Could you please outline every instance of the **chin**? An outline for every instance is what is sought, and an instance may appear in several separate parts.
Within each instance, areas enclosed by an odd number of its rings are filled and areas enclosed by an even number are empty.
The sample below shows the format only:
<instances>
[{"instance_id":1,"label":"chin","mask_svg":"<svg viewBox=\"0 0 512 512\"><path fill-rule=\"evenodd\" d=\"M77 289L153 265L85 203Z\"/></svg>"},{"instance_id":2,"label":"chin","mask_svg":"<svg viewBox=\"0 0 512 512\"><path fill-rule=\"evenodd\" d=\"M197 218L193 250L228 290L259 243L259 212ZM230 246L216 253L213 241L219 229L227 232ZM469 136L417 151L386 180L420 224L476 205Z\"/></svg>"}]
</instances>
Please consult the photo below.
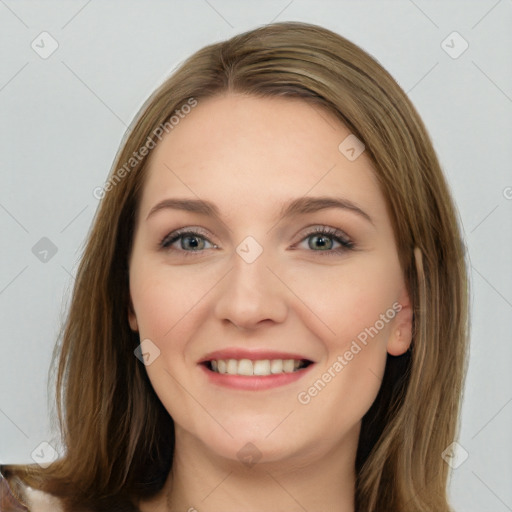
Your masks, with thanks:
<instances>
[{"instance_id":1,"label":"chin","mask_svg":"<svg viewBox=\"0 0 512 512\"><path fill-rule=\"evenodd\" d=\"M195 437L217 455L228 459L240 461L247 457L263 462L277 460L292 455L295 447L299 443L287 429L281 427L272 432L282 419L277 417L269 417L266 421L259 417L251 416L240 418L234 418L227 422L222 422L222 427L215 423L216 427L212 427L211 422L205 424L195 433Z\"/></svg>"},{"instance_id":2,"label":"chin","mask_svg":"<svg viewBox=\"0 0 512 512\"><path fill-rule=\"evenodd\" d=\"M216 456L244 464L250 469L256 464L292 461L296 464L302 459L309 459L321 450L322 440L311 431L309 438L303 423L299 425L289 424L285 425L288 419L282 420L287 416L279 415L268 415L264 417L252 415L232 419L228 422L223 422L223 426L232 436L219 426L213 430L209 427L204 431L200 431L197 436L201 441Z\"/></svg>"}]
</instances>

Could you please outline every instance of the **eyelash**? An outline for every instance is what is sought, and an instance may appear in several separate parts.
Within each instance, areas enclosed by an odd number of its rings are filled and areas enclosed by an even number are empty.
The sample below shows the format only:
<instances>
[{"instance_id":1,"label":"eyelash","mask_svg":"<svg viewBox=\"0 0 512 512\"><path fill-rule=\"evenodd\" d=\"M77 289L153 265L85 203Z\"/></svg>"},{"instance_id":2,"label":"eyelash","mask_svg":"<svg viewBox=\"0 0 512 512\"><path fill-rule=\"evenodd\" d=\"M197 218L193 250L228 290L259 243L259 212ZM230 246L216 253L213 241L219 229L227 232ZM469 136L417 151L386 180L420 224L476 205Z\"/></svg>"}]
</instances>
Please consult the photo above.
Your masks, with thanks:
<instances>
[{"instance_id":1,"label":"eyelash","mask_svg":"<svg viewBox=\"0 0 512 512\"><path fill-rule=\"evenodd\" d=\"M335 249L314 251L312 249L311 252L317 252L324 256L331 256L340 254L347 251L354 250L356 246L342 231L325 226L317 226L306 234L299 243L304 241L313 236L322 235L333 240L342 246ZM161 250L176 251L184 253L186 257L191 256L195 256L205 251L203 250L195 250L189 251L181 249L171 249L170 245L186 236L190 236L204 239L216 248L218 247L210 241L205 234L199 230L195 230L188 228L175 231L165 236L158 245Z\"/></svg>"}]
</instances>

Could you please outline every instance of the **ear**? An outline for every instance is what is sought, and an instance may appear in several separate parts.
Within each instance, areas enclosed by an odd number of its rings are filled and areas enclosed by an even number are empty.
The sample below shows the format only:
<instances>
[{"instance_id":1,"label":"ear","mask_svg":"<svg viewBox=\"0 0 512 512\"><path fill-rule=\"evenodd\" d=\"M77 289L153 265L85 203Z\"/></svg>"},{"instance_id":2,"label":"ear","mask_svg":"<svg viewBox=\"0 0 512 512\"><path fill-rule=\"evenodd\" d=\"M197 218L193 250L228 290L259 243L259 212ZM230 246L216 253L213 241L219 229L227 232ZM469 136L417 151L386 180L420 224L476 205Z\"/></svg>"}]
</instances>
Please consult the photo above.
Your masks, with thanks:
<instances>
[{"instance_id":1,"label":"ear","mask_svg":"<svg viewBox=\"0 0 512 512\"><path fill-rule=\"evenodd\" d=\"M405 286L405 284L398 300L393 304L393 308L397 313L394 319L392 328L387 345L387 352L393 356L399 356L405 353L410 347L412 340L413 310L410 299Z\"/></svg>"},{"instance_id":2,"label":"ear","mask_svg":"<svg viewBox=\"0 0 512 512\"><path fill-rule=\"evenodd\" d=\"M128 319L130 327L134 332L138 332L138 324L131 299L130 297L128 308Z\"/></svg>"}]
</instances>

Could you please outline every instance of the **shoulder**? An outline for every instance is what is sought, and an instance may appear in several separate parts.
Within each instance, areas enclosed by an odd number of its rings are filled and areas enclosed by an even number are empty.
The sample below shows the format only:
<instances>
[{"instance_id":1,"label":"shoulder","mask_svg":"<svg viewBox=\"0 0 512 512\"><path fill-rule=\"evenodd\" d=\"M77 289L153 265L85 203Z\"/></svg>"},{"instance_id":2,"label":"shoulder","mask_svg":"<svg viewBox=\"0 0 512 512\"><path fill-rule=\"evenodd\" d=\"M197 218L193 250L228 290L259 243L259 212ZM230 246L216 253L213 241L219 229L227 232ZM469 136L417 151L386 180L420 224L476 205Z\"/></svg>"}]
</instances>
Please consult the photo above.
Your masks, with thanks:
<instances>
[{"instance_id":1,"label":"shoulder","mask_svg":"<svg viewBox=\"0 0 512 512\"><path fill-rule=\"evenodd\" d=\"M30 487L25 487L25 492L24 496L30 512L64 512L61 502L57 497L41 491L33 489Z\"/></svg>"},{"instance_id":2,"label":"shoulder","mask_svg":"<svg viewBox=\"0 0 512 512\"><path fill-rule=\"evenodd\" d=\"M54 496L32 488L26 485L18 477L10 478L4 477L0 472L0 510L3 512L64 512L60 500Z\"/></svg>"}]
</instances>

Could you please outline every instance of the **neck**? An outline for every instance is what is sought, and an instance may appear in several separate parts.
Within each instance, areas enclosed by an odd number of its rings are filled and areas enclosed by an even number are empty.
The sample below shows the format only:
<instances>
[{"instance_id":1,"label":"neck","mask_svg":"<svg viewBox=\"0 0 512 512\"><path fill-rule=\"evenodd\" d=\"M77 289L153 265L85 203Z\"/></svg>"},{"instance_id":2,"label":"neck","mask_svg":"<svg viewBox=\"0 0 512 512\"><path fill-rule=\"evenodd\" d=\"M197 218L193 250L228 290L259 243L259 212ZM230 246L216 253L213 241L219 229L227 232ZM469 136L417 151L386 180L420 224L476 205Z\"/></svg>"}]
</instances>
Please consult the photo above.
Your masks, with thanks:
<instances>
[{"instance_id":1,"label":"neck","mask_svg":"<svg viewBox=\"0 0 512 512\"><path fill-rule=\"evenodd\" d=\"M252 465L221 457L195 438L177 428L176 433L176 449L172 468L161 495L166 500L166 507L161 509L171 512L231 512L243 510L285 510L289 512L303 512L307 510L329 510L335 512L354 512L355 474L355 460L359 430L359 426L336 446L330 445L323 450L316 447L301 455L273 462L258 462Z\"/></svg>"}]
</instances>

